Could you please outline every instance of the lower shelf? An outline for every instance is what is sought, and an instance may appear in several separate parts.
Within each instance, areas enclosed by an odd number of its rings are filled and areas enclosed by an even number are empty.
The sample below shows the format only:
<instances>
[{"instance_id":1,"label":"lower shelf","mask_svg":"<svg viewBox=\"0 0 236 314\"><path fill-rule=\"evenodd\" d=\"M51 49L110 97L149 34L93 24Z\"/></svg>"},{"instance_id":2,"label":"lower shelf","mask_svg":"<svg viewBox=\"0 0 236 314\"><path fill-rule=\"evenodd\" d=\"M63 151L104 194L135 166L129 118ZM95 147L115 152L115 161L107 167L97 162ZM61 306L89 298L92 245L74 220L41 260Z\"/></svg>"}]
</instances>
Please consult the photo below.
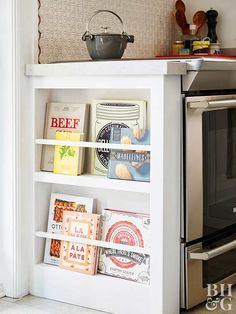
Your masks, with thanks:
<instances>
[{"instance_id":1,"label":"lower shelf","mask_svg":"<svg viewBox=\"0 0 236 314\"><path fill-rule=\"evenodd\" d=\"M122 314L126 313L133 314L142 314L148 312L147 310L149 302L149 294L150 286L141 284L135 282L98 274L94 276L86 275L62 269L58 267L45 264L34 264L30 294L37 296L57 300L59 301L108 312L118 314Z\"/></svg>"}]
</instances>

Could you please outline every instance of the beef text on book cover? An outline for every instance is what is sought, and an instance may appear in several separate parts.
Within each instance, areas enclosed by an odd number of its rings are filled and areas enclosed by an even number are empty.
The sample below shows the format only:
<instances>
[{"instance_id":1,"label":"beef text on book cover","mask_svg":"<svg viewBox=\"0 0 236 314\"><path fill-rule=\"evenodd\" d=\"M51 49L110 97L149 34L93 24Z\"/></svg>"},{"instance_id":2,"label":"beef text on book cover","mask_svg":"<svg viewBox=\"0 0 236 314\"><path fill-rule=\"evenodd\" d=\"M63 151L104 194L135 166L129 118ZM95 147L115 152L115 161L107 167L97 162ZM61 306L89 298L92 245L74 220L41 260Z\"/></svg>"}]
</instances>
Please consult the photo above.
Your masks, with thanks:
<instances>
[{"instance_id":1,"label":"beef text on book cover","mask_svg":"<svg viewBox=\"0 0 236 314\"><path fill-rule=\"evenodd\" d=\"M45 119L44 138L47 139L55 139L56 131L69 131L74 132L83 133L87 134L88 119L89 109L89 104L61 103L51 102L47 104ZM46 171L53 171L54 155L54 146L44 145L42 151L41 170Z\"/></svg>"}]
</instances>

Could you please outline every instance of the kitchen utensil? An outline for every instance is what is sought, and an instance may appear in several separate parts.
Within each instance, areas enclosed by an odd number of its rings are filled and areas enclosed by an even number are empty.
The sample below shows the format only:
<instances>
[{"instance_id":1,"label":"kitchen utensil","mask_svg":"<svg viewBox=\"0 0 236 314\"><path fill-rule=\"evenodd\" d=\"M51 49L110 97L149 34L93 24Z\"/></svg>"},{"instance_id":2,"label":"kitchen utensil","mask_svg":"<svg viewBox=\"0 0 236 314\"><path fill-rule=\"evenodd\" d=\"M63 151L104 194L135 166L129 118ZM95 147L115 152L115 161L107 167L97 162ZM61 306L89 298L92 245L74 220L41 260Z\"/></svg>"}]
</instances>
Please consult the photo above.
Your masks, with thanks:
<instances>
[{"instance_id":1,"label":"kitchen utensil","mask_svg":"<svg viewBox=\"0 0 236 314\"><path fill-rule=\"evenodd\" d=\"M177 24L179 25L181 29L183 34L186 35L190 34L189 25L187 22L187 20L184 12L179 10L177 10L175 15Z\"/></svg>"},{"instance_id":2,"label":"kitchen utensil","mask_svg":"<svg viewBox=\"0 0 236 314\"><path fill-rule=\"evenodd\" d=\"M184 2L181 0L177 0L175 5L176 11L180 11L185 12L186 10L186 8Z\"/></svg>"},{"instance_id":3,"label":"kitchen utensil","mask_svg":"<svg viewBox=\"0 0 236 314\"><path fill-rule=\"evenodd\" d=\"M208 28L208 33L207 37L209 37L211 41L211 43L217 43L217 39L218 39L216 32L216 28L217 22L216 20L218 16L218 12L215 10L211 9L206 12Z\"/></svg>"},{"instance_id":4,"label":"kitchen utensil","mask_svg":"<svg viewBox=\"0 0 236 314\"><path fill-rule=\"evenodd\" d=\"M193 19L193 24L197 26L197 29L196 34L198 34L200 30L206 22L207 18L206 13L203 11L198 11L194 14Z\"/></svg>"},{"instance_id":5,"label":"kitchen utensil","mask_svg":"<svg viewBox=\"0 0 236 314\"><path fill-rule=\"evenodd\" d=\"M87 23L85 32L81 39L86 42L88 51L91 58L96 60L103 59L120 59L123 55L124 51L126 48L128 42L133 44L134 40L134 35L128 35L125 31L124 24L122 20L119 15L112 11L108 10L97 10L92 16ZM122 26L122 30L121 34L110 33L107 31L108 27L103 27L104 32L96 34L92 34L89 29L92 20L96 15L105 12L115 15L120 22Z\"/></svg>"}]
</instances>

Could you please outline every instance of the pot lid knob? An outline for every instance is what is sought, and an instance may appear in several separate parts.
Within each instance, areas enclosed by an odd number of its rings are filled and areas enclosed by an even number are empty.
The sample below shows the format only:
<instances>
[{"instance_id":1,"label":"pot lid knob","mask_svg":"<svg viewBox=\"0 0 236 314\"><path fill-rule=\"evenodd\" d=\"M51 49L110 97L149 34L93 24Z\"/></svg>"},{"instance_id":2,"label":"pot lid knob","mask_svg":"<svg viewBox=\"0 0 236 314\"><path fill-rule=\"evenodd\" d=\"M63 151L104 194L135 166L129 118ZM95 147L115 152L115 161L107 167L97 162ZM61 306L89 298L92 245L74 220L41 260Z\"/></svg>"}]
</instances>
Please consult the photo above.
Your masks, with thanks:
<instances>
[{"instance_id":1,"label":"pot lid knob","mask_svg":"<svg viewBox=\"0 0 236 314\"><path fill-rule=\"evenodd\" d=\"M100 28L103 29L104 33L108 33L108 29L110 29L110 27L105 26Z\"/></svg>"}]
</instances>

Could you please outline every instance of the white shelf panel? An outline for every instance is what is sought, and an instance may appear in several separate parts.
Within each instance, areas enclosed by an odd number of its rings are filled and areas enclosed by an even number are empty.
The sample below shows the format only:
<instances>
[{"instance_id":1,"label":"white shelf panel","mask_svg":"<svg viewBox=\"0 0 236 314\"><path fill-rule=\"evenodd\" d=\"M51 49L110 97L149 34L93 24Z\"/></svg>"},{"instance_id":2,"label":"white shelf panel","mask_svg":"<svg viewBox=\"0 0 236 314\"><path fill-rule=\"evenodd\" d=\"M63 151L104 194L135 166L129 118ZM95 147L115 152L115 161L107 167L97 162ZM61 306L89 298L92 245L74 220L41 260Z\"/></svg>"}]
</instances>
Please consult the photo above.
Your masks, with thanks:
<instances>
[{"instance_id":1,"label":"white shelf panel","mask_svg":"<svg viewBox=\"0 0 236 314\"><path fill-rule=\"evenodd\" d=\"M56 266L44 264L36 264L33 268L34 275L30 291L31 294L81 306L92 308L103 311L117 314L128 313L142 314L147 312L148 297L150 289L150 286L126 280L99 274L93 276L62 269Z\"/></svg>"},{"instance_id":2,"label":"white shelf panel","mask_svg":"<svg viewBox=\"0 0 236 314\"><path fill-rule=\"evenodd\" d=\"M131 145L125 144L121 144L101 143L94 142L76 141L66 141L60 140L42 139L36 139L36 144L41 145L48 145L55 146L53 145L70 146L84 147L91 148L99 148L114 149L133 150L137 150L150 151L151 149L150 145L135 145L131 144Z\"/></svg>"},{"instance_id":3,"label":"white shelf panel","mask_svg":"<svg viewBox=\"0 0 236 314\"><path fill-rule=\"evenodd\" d=\"M35 233L37 237L53 239L60 240L68 241L76 243L92 245L100 247L115 249L120 250L142 254L146 254L150 255L150 250L145 248L127 245L120 244L103 241L97 240L93 240L75 237L70 236L66 236L62 234L59 234L44 232L39 231Z\"/></svg>"},{"instance_id":4,"label":"white shelf panel","mask_svg":"<svg viewBox=\"0 0 236 314\"><path fill-rule=\"evenodd\" d=\"M34 173L34 182L41 182L59 184L79 186L95 188L104 189L135 192L144 193L150 193L150 182L143 182L131 181L121 180L109 179L103 176L98 176L87 174L82 175L78 176L73 176L56 174L49 172L38 171Z\"/></svg>"}]
</instances>

